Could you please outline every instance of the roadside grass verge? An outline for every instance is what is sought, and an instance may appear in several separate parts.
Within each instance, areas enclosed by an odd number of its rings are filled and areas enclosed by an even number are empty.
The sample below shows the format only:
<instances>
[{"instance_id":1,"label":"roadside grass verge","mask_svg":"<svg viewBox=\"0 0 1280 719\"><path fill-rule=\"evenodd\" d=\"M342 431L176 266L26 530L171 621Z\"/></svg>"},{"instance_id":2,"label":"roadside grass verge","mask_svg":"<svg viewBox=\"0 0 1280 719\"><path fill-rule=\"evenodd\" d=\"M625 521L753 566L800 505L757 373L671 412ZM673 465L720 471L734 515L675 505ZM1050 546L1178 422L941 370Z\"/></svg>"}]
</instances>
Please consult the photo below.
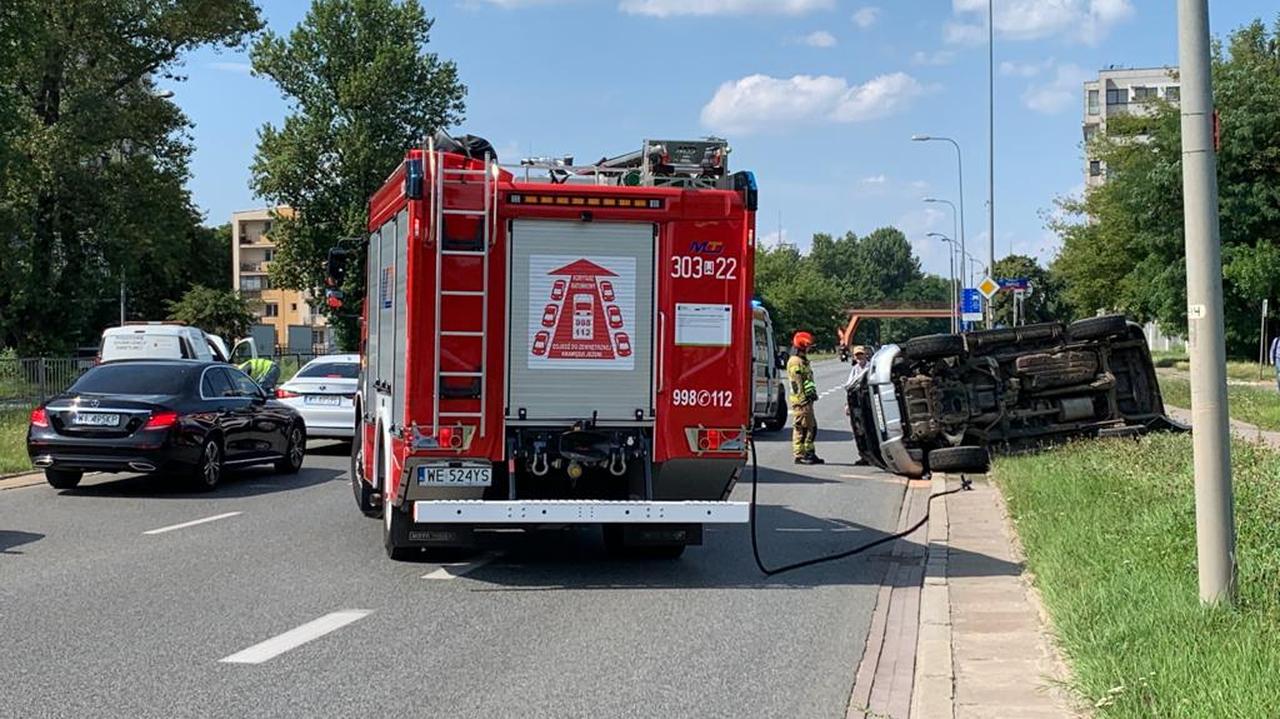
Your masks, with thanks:
<instances>
[{"instance_id":1,"label":"roadside grass verge","mask_svg":"<svg viewBox=\"0 0 1280 719\"><path fill-rule=\"evenodd\" d=\"M26 434L29 418L29 410L2 410L0 414L0 474L19 472L32 469L26 450Z\"/></svg>"},{"instance_id":2,"label":"roadside grass verge","mask_svg":"<svg viewBox=\"0 0 1280 719\"><path fill-rule=\"evenodd\" d=\"M1274 383L1274 370L1268 366L1260 369L1257 362L1236 360L1228 360L1226 368L1228 378L1241 381ZM1190 367L1189 359L1186 353L1181 350L1171 352L1153 352L1152 356L1154 365L1159 368L1168 368L1188 372Z\"/></svg>"},{"instance_id":3,"label":"roadside grass verge","mask_svg":"<svg viewBox=\"0 0 1280 719\"><path fill-rule=\"evenodd\" d=\"M1256 386L1233 384L1227 384L1229 414L1232 418L1255 425L1265 430L1280 431L1280 395L1274 387L1261 385ZM1191 405L1189 379L1159 375L1158 377L1164 402L1168 405L1189 409Z\"/></svg>"},{"instance_id":4,"label":"roadside grass verge","mask_svg":"<svg viewBox=\"0 0 1280 719\"><path fill-rule=\"evenodd\" d=\"M1158 434L1138 439L1081 442L1042 454L998 459L992 474L1005 496L1062 648L1071 662L1075 690L1096 707L1098 717L1273 717L1280 692L1280 472L1280 454L1255 444L1233 443L1240 604L1234 609L1207 609L1198 601L1191 441L1189 435Z\"/></svg>"}]
</instances>

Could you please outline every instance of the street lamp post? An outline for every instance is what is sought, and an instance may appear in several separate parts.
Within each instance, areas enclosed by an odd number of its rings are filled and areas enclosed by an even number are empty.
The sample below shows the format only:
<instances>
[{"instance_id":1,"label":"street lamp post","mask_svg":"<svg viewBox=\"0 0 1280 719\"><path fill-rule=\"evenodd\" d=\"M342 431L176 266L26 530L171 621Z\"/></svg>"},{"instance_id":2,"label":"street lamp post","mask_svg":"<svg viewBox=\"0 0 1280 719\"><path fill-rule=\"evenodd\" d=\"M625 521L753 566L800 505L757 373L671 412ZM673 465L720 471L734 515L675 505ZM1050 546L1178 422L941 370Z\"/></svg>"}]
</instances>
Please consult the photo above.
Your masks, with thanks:
<instances>
[{"instance_id":1,"label":"street lamp post","mask_svg":"<svg viewBox=\"0 0 1280 719\"><path fill-rule=\"evenodd\" d=\"M926 235L937 238L948 244L948 251L950 282L949 288L951 307L951 332L956 333L959 327L958 304L956 282L956 242L951 238L940 233L933 232Z\"/></svg>"},{"instance_id":2,"label":"street lamp post","mask_svg":"<svg viewBox=\"0 0 1280 719\"><path fill-rule=\"evenodd\" d=\"M955 148L957 159L959 211L959 242L962 253L967 248L964 211L964 189L962 151L956 139L948 137L917 134L911 137L912 141L920 142L935 141L950 143Z\"/></svg>"},{"instance_id":3,"label":"street lamp post","mask_svg":"<svg viewBox=\"0 0 1280 719\"><path fill-rule=\"evenodd\" d=\"M927 203L939 203L948 205L951 209L953 217L953 238L960 236L958 229L958 213L956 204L948 200L931 197L926 197L922 200ZM962 285L964 282L964 273L962 268L960 273ZM963 242L961 242L961 250L963 251Z\"/></svg>"}]
</instances>

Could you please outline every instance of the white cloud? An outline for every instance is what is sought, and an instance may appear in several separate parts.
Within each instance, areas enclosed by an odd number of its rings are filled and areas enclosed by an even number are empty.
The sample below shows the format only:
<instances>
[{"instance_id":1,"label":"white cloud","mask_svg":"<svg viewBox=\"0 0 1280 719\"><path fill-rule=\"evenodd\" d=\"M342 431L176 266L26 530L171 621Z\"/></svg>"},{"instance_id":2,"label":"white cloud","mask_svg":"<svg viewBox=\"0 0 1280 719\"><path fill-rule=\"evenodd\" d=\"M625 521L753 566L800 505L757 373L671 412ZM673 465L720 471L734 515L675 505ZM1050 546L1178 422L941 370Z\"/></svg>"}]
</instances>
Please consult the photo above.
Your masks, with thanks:
<instances>
[{"instance_id":1,"label":"white cloud","mask_svg":"<svg viewBox=\"0 0 1280 719\"><path fill-rule=\"evenodd\" d=\"M882 185L887 182L887 178L883 173L878 175L866 177L861 180L861 184L874 185Z\"/></svg>"},{"instance_id":2,"label":"white cloud","mask_svg":"<svg viewBox=\"0 0 1280 719\"><path fill-rule=\"evenodd\" d=\"M1003 0L996 3L994 17L995 30L1000 37L1012 40L1034 40L1054 36L1091 45L1097 44L1117 25L1133 17L1135 13L1131 0ZM945 35L948 42L960 44L977 44L986 41L986 17L988 0L953 0L953 10L958 19L947 24Z\"/></svg>"},{"instance_id":3,"label":"white cloud","mask_svg":"<svg viewBox=\"0 0 1280 719\"><path fill-rule=\"evenodd\" d=\"M557 4L561 4L569 0L465 0L464 7L473 8L484 6L494 6L503 9L512 9L537 6Z\"/></svg>"},{"instance_id":4,"label":"white cloud","mask_svg":"<svg viewBox=\"0 0 1280 719\"><path fill-rule=\"evenodd\" d=\"M663 18L675 16L696 16L764 14L801 15L814 11L832 9L835 5L834 0L620 0L618 8L625 13Z\"/></svg>"},{"instance_id":5,"label":"white cloud","mask_svg":"<svg viewBox=\"0 0 1280 719\"><path fill-rule=\"evenodd\" d=\"M1033 84L1024 91L1022 98L1024 105L1033 111L1045 114L1056 114L1081 101L1082 95L1082 84L1091 77L1090 73L1077 65L1069 63L1058 65L1052 78L1041 84Z\"/></svg>"},{"instance_id":6,"label":"white cloud","mask_svg":"<svg viewBox=\"0 0 1280 719\"><path fill-rule=\"evenodd\" d=\"M761 247L769 249L776 248L782 244L790 243L789 231L784 228L779 231L776 230L760 236L758 242Z\"/></svg>"},{"instance_id":7,"label":"white cloud","mask_svg":"<svg viewBox=\"0 0 1280 719\"><path fill-rule=\"evenodd\" d=\"M242 62L218 61L207 63L206 67L219 71L226 72L244 74L249 74L253 71L250 63Z\"/></svg>"},{"instance_id":8,"label":"white cloud","mask_svg":"<svg viewBox=\"0 0 1280 719\"><path fill-rule=\"evenodd\" d=\"M910 183L910 187L914 190L919 191L923 191L929 189L930 186L928 182L923 180L915 180Z\"/></svg>"},{"instance_id":9,"label":"white cloud","mask_svg":"<svg viewBox=\"0 0 1280 719\"><path fill-rule=\"evenodd\" d=\"M923 86L910 75L900 72L876 77L861 85L850 85L843 77L798 75L788 78L778 78L757 74L722 84L701 112L701 123L712 130L736 134L744 134L772 127L780 128L797 123L835 122L844 123L869 121L891 115L903 109L916 97L924 92Z\"/></svg>"},{"instance_id":10,"label":"white cloud","mask_svg":"<svg viewBox=\"0 0 1280 719\"><path fill-rule=\"evenodd\" d=\"M1051 58L1041 62L1021 62L1005 61L1000 63L999 68L1000 75L1027 78L1038 76L1042 72L1051 69L1055 61Z\"/></svg>"},{"instance_id":11,"label":"white cloud","mask_svg":"<svg viewBox=\"0 0 1280 719\"><path fill-rule=\"evenodd\" d=\"M873 6L867 6L858 9L852 16L852 21L861 29L868 29L876 23L881 13L881 9Z\"/></svg>"},{"instance_id":12,"label":"white cloud","mask_svg":"<svg viewBox=\"0 0 1280 719\"><path fill-rule=\"evenodd\" d=\"M911 64L918 66L941 66L950 65L956 58L955 52L947 50L938 50L932 52L918 51L913 54L911 58Z\"/></svg>"},{"instance_id":13,"label":"white cloud","mask_svg":"<svg viewBox=\"0 0 1280 719\"><path fill-rule=\"evenodd\" d=\"M799 44L806 45L810 47L821 48L829 48L837 45L837 39L829 32L820 30L801 37L796 40Z\"/></svg>"}]
</instances>

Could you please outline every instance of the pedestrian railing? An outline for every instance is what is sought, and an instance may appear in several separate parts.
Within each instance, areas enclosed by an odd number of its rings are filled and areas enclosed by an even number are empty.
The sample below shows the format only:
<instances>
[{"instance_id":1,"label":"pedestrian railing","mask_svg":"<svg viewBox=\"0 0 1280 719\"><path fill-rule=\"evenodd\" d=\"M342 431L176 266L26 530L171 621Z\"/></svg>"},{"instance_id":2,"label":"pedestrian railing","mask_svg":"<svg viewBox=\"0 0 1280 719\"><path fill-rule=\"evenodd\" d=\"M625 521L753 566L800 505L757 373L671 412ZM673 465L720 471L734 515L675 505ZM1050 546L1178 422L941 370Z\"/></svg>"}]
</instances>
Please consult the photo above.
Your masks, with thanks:
<instances>
[{"instance_id":1,"label":"pedestrian railing","mask_svg":"<svg viewBox=\"0 0 1280 719\"><path fill-rule=\"evenodd\" d=\"M0 358L0 409L27 409L38 405L69 387L84 371L93 366L93 358Z\"/></svg>"}]
</instances>

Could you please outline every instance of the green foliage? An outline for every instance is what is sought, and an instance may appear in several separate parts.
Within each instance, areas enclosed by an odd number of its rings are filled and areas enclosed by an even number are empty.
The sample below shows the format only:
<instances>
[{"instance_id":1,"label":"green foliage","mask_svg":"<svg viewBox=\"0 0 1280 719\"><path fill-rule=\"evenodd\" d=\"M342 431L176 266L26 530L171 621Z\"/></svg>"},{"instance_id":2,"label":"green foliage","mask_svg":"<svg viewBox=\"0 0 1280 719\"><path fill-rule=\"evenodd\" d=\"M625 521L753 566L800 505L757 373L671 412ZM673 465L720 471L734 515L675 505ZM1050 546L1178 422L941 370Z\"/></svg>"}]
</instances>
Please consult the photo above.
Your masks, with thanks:
<instances>
[{"instance_id":1,"label":"green foliage","mask_svg":"<svg viewBox=\"0 0 1280 719\"><path fill-rule=\"evenodd\" d=\"M454 64L425 51L432 23L417 0L315 0L304 20L285 38L267 30L255 43L251 52L254 74L272 79L293 108L282 126L263 125L252 169L252 186L258 195L277 205L288 205L297 211L293 217L278 217L272 234L278 248L271 269L273 285L309 292L315 301L323 284L324 258L339 239L366 235L368 199L403 159L406 151L440 128L462 121L464 89ZM342 315L335 315L321 302L313 302L328 313L342 347L351 348L359 338L351 312L358 309L364 295L365 272L352 266L343 289L348 299Z\"/></svg>"},{"instance_id":2,"label":"green foliage","mask_svg":"<svg viewBox=\"0 0 1280 719\"><path fill-rule=\"evenodd\" d=\"M1028 278L1032 288L1031 296L1024 298L1022 309L1025 316L1025 323L1030 323L1069 319L1070 313L1062 303L1060 281L1056 275L1039 266L1033 258L1021 255L1011 255L996 261L993 278ZM1014 299L1012 292L1001 292L995 295L992 301L994 316L998 323L1010 323L1013 317Z\"/></svg>"},{"instance_id":3,"label":"green foliage","mask_svg":"<svg viewBox=\"0 0 1280 719\"><path fill-rule=\"evenodd\" d=\"M29 411L24 410L0 410L0 474L28 471L31 467L26 448L26 438L29 422Z\"/></svg>"},{"instance_id":4,"label":"green foliage","mask_svg":"<svg viewBox=\"0 0 1280 719\"><path fill-rule=\"evenodd\" d=\"M1186 325L1185 267L1179 110L1174 106L1156 101L1147 117L1108 121L1109 136L1099 136L1088 149L1090 156L1104 161L1108 182L1088 192L1083 202L1059 201L1068 219L1050 224L1063 239L1063 251L1055 266L1065 282L1064 297L1077 315L1090 315L1100 309L1121 310L1141 320L1157 320L1166 331L1184 333ZM1280 275L1280 114L1274 110L1280 106L1280 21L1270 29L1258 20L1236 31L1214 49L1213 81L1221 128L1221 148L1218 154L1218 180L1228 352L1234 356L1249 356L1257 339L1257 307L1264 297L1275 301L1280 288L1273 279Z\"/></svg>"},{"instance_id":5,"label":"green foliage","mask_svg":"<svg viewBox=\"0 0 1280 719\"><path fill-rule=\"evenodd\" d=\"M172 73L184 53L203 45L235 46L261 25L251 0L170 0L161 4L117 1L40 3L33 0L10 0L0 5L0 229L0 345L16 346L25 354L62 351L91 340L117 318L119 286L125 284L131 317L154 317L163 311L163 300L181 293L199 273L193 252L200 219L183 184L188 178L188 122L174 103L158 92L156 80L181 80Z\"/></svg>"},{"instance_id":6,"label":"green foliage","mask_svg":"<svg viewBox=\"0 0 1280 719\"><path fill-rule=\"evenodd\" d=\"M1237 609L1201 607L1197 591L1193 465L1190 435L1160 434L1136 440L1085 441L1045 454L999 459L993 473L1007 500L1032 572L1072 670L1072 685L1102 719L1134 718L1270 717L1275 715L1274 697L1280 696L1280 675L1268 669L1280 665L1280 644L1274 640L1280 614L1280 455L1259 445L1240 441L1232 443L1239 592Z\"/></svg>"},{"instance_id":7,"label":"green foliage","mask_svg":"<svg viewBox=\"0 0 1280 719\"><path fill-rule=\"evenodd\" d=\"M179 301L168 301L169 319L198 327L206 332L222 336L229 344L249 333L251 326L257 322L251 303L234 290L196 286L184 294Z\"/></svg>"}]
</instances>

